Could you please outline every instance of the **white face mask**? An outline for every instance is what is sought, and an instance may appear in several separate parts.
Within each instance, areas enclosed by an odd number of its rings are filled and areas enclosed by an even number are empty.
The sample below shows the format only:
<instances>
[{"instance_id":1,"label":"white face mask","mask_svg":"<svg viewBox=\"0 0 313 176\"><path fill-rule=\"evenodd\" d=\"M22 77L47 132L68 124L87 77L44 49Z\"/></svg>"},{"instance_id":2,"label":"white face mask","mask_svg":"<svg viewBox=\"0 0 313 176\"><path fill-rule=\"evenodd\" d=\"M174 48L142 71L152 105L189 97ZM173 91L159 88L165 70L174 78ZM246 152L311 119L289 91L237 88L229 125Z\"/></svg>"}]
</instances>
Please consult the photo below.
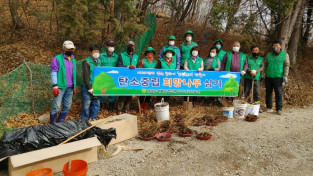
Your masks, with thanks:
<instances>
[{"instance_id":1,"label":"white face mask","mask_svg":"<svg viewBox=\"0 0 313 176\"><path fill-rule=\"evenodd\" d=\"M193 52L192 50L192 56L196 57L197 55L198 57L198 51L194 50Z\"/></svg>"},{"instance_id":2,"label":"white face mask","mask_svg":"<svg viewBox=\"0 0 313 176\"><path fill-rule=\"evenodd\" d=\"M188 42L192 40L192 37L188 36L187 38L186 36L186 39Z\"/></svg>"},{"instance_id":3,"label":"white face mask","mask_svg":"<svg viewBox=\"0 0 313 176\"><path fill-rule=\"evenodd\" d=\"M234 47L233 48L234 53L235 52L239 52L240 48L241 47L236 46Z\"/></svg>"},{"instance_id":4,"label":"white face mask","mask_svg":"<svg viewBox=\"0 0 313 176\"><path fill-rule=\"evenodd\" d=\"M94 53L92 56L93 58L98 59L100 56L100 54L98 53Z\"/></svg>"},{"instance_id":5,"label":"white face mask","mask_svg":"<svg viewBox=\"0 0 313 176\"><path fill-rule=\"evenodd\" d=\"M175 43L174 41L169 41L169 45L173 46Z\"/></svg>"},{"instance_id":6,"label":"white face mask","mask_svg":"<svg viewBox=\"0 0 313 176\"><path fill-rule=\"evenodd\" d=\"M210 53L210 57L213 58L216 56L216 53Z\"/></svg>"},{"instance_id":7,"label":"white face mask","mask_svg":"<svg viewBox=\"0 0 313 176\"><path fill-rule=\"evenodd\" d=\"M166 57L171 58L172 58L172 53L166 53Z\"/></svg>"},{"instance_id":8,"label":"white face mask","mask_svg":"<svg viewBox=\"0 0 313 176\"><path fill-rule=\"evenodd\" d=\"M108 51L111 53L113 53L115 48L113 47L108 47Z\"/></svg>"}]
</instances>

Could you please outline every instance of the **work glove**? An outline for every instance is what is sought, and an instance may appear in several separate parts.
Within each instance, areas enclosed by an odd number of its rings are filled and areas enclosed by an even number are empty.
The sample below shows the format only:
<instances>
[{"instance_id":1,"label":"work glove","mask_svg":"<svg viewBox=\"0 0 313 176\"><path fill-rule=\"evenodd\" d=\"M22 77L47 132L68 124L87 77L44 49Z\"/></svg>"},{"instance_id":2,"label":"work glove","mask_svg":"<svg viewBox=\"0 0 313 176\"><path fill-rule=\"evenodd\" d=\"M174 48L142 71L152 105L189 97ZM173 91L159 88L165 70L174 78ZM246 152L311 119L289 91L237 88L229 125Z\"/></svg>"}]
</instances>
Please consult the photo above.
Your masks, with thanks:
<instances>
[{"instance_id":1,"label":"work glove","mask_svg":"<svg viewBox=\"0 0 313 176\"><path fill-rule=\"evenodd\" d=\"M89 89L88 92L93 95L94 92L93 89Z\"/></svg>"},{"instance_id":2,"label":"work glove","mask_svg":"<svg viewBox=\"0 0 313 176\"><path fill-rule=\"evenodd\" d=\"M254 74L255 75L256 74L256 70L252 70L251 69L250 74Z\"/></svg>"},{"instance_id":3,"label":"work glove","mask_svg":"<svg viewBox=\"0 0 313 176\"><path fill-rule=\"evenodd\" d=\"M283 76L283 81L284 83L288 83L288 77L287 76Z\"/></svg>"},{"instance_id":4,"label":"work glove","mask_svg":"<svg viewBox=\"0 0 313 176\"><path fill-rule=\"evenodd\" d=\"M134 69L136 68L132 65L130 65L129 67L130 69Z\"/></svg>"},{"instance_id":5,"label":"work glove","mask_svg":"<svg viewBox=\"0 0 313 176\"><path fill-rule=\"evenodd\" d=\"M76 95L77 91L76 89L73 89L73 95Z\"/></svg>"},{"instance_id":6,"label":"work glove","mask_svg":"<svg viewBox=\"0 0 313 176\"><path fill-rule=\"evenodd\" d=\"M196 71L199 73L201 73L201 70L199 69Z\"/></svg>"},{"instance_id":7,"label":"work glove","mask_svg":"<svg viewBox=\"0 0 313 176\"><path fill-rule=\"evenodd\" d=\"M246 73L243 69L241 72L241 76L245 75Z\"/></svg>"},{"instance_id":8,"label":"work glove","mask_svg":"<svg viewBox=\"0 0 313 176\"><path fill-rule=\"evenodd\" d=\"M57 97L60 93L60 92L57 86L53 87L53 93L54 97Z\"/></svg>"}]
</instances>

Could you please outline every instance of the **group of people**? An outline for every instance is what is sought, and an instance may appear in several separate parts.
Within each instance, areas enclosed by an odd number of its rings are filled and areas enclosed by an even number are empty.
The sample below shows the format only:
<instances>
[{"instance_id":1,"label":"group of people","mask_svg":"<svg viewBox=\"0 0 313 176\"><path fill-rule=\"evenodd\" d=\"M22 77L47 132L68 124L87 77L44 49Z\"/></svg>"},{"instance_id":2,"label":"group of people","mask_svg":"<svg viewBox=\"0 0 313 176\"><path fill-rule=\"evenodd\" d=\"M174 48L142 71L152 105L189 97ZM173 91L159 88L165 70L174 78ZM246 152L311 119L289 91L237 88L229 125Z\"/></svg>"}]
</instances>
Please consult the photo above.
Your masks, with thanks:
<instances>
[{"instance_id":1,"label":"group of people","mask_svg":"<svg viewBox=\"0 0 313 176\"><path fill-rule=\"evenodd\" d=\"M156 52L152 47L148 47L144 53L144 58L140 59L138 55L134 53L136 44L132 41L127 42L126 51L119 54L115 53L115 43L112 39L105 43L106 51L100 54L100 47L95 45L90 47L90 56L83 61L82 65L83 73L83 77L81 89L82 97L82 103L81 118L85 120L96 120L100 107L100 103L104 101L106 97L97 97L93 95L92 82L93 84L93 71L94 67L123 67L131 69L140 68L170 69L181 70L195 70L199 72L206 71L221 71L240 72L242 80L244 83L244 94L249 95L252 87L254 87L253 96L254 101L260 101L260 80L265 77L266 91L266 100L267 112L273 112L272 107L272 94L275 90L276 110L279 115L282 113L282 86L283 82L288 82L289 62L289 57L287 53L281 49L281 41L276 41L272 43L272 51L268 53L265 58L259 57L260 48L256 45L251 46L251 55L248 56L240 51L240 42L237 41L233 43L232 50L227 52L223 50L224 45L222 40L217 40L210 49L207 58L203 59L199 56L199 46L193 40L195 36L193 32L189 30L184 34L185 41L178 48L175 44L176 39L174 35L169 36L167 45L162 48L158 58ZM75 48L73 41L64 41L62 53L53 58L51 64L51 76L53 88L53 103L50 115L50 123L63 122L71 106L72 100L72 96L76 94L76 76L77 72L76 61L73 53ZM118 114L127 113L129 109L129 104L132 96L108 96L108 104L109 102L108 110L112 113L115 109L115 103L117 100L117 110ZM140 102L142 110L147 110L149 106L151 96L140 96ZM63 102L63 105L58 117L57 116ZM191 98L194 104L196 97ZM170 97L164 97L167 102Z\"/></svg>"}]
</instances>

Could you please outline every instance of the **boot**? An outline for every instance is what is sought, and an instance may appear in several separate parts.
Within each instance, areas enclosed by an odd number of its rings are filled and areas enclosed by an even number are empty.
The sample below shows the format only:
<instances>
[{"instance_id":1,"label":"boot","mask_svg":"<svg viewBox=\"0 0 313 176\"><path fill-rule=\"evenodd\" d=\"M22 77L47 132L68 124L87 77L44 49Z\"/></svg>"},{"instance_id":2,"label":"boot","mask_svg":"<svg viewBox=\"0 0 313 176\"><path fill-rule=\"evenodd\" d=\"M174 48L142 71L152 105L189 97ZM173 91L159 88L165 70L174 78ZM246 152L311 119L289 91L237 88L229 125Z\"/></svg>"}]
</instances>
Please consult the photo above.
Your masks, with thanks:
<instances>
[{"instance_id":1,"label":"boot","mask_svg":"<svg viewBox=\"0 0 313 176\"><path fill-rule=\"evenodd\" d=\"M114 102L109 102L109 107L108 108L109 112L113 112L114 110Z\"/></svg>"},{"instance_id":2,"label":"boot","mask_svg":"<svg viewBox=\"0 0 313 176\"><path fill-rule=\"evenodd\" d=\"M144 102L143 107L144 112L145 111L148 110L149 104L148 102Z\"/></svg>"},{"instance_id":3,"label":"boot","mask_svg":"<svg viewBox=\"0 0 313 176\"><path fill-rule=\"evenodd\" d=\"M60 122L64 122L67 115L67 113L60 113L59 117L57 121L59 123Z\"/></svg>"},{"instance_id":4,"label":"boot","mask_svg":"<svg viewBox=\"0 0 313 176\"><path fill-rule=\"evenodd\" d=\"M50 124L55 124L56 118L57 118L57 114L51 114L50 112Z\"/></svg>"}]
</instances>

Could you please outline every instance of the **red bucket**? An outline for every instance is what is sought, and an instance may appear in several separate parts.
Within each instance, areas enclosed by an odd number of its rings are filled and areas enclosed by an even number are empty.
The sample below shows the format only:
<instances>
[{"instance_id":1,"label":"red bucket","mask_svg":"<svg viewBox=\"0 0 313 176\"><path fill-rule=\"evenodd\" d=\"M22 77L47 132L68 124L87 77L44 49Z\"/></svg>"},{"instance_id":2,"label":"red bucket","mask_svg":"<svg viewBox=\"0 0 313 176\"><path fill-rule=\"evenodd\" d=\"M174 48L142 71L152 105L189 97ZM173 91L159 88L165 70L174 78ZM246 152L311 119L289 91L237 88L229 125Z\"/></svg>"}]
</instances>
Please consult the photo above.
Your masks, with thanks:
<instances>
[{"instance_id":1,"label":"red bucket","mask_svg":"<svg viewBox=\"0 0 313 176\"><path fill-rule=\"evenodd\" d=\"M86 161L82 160L72 160L71 163L71 167L69 172L68 168L69 162L66 163L63 168L63 172L64 176L86 176L87 174L88 169L88 165Z\"/></svg>"},{"instance_id":2,"label":"red bucket","mask_svg":"<svg viewBox=\"0 0 313 176\"><path fill-rule=\"evenodd\" d=\"M35 170L34 170L27 173L26 176L53 176L53 173L52 169L48 168L43 168Z\"/></svg>"}]
</instances>

